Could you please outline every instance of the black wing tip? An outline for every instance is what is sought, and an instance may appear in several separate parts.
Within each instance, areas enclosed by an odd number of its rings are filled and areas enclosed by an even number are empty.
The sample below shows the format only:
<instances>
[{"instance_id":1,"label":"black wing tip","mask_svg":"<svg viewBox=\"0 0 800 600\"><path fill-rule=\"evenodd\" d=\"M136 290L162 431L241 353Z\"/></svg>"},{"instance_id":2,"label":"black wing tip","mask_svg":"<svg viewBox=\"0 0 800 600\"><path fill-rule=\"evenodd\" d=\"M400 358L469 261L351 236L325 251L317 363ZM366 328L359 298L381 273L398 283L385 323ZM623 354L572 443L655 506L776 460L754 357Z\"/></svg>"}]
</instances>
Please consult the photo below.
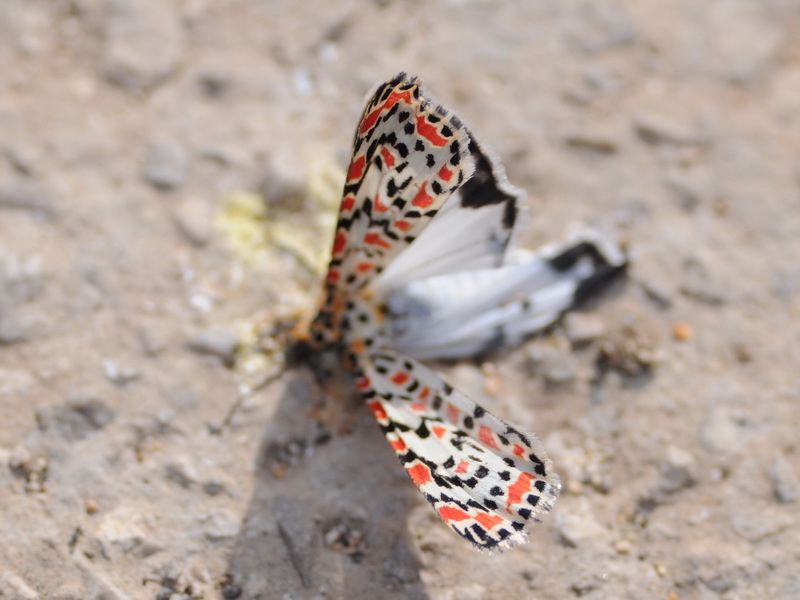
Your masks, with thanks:
<instances>
[{"instance_id":1,"label":"black wing tip","mask_svg":"<svg viewBox=\"0 0 800 600\"><path fill-rule=\"evenodd\" d=\"M620 265L606 266L601 266L591 275L581 281L576 288L573 297L573 306L579 306L584 304L617 282L623 280L627 274L628 261Z\"/></svg>"}]
</instances>

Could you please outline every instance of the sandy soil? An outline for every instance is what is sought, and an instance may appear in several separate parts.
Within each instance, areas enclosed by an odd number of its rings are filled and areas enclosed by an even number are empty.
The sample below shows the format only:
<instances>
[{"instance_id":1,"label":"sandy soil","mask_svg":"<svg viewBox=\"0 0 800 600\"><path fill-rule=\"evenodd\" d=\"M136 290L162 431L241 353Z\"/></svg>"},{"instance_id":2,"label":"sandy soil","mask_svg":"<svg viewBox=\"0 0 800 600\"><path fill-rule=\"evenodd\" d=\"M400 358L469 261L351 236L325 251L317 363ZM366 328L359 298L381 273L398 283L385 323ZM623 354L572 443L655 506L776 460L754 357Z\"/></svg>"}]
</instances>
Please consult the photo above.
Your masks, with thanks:
<instances>
[{"instance_id":1,"label":"sandy soil","mask_svg":"<svg viewBox=\"0 0 800 600\"><path fill-rule=\"evenodd\" d=\"M697 599L800 598L798 500L800 392L800 5L797 0L581 0L505 2L207 0L3 0L0 9L0 484L0 599L337 598L370 599L630 598ZM504 554L480 555L442 525L411 484L365 409L347 412L349 435L321 429L311 416L323 399L307 371L291 372L246 403L227 431L214 433L243 383L279 364L280 322L314 305L320 278L313 266L331 233L330 182L341 176L364 93L402 69L421 77L438 98L468 120L502 156L512 182L527 189L533 219L525 240L532 245L560 238L576 223L592 223L626 243L633 259L628 283L551 333L484 363L436 367L489 408L541 436L566 484L562 497L526 546ZM220 205L244 191L266 195L266 247L247 258L220 229ZM243 361L236 342L257 322L272 353Z\"/></svg>"}]
</instances>

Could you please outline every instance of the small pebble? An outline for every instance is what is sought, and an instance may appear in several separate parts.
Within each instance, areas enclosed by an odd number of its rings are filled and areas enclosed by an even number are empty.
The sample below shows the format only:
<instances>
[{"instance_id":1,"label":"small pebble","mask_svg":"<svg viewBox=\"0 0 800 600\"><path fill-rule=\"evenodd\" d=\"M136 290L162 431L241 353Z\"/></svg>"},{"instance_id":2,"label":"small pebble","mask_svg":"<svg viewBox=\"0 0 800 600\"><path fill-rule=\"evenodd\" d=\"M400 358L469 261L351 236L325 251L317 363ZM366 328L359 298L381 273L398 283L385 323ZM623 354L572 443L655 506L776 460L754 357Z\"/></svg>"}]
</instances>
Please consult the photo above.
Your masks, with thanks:
<instances>
[{"instance_id":1,"label":"small pebble","mask_svg":"<svg viewBox=\"0 0 800 600\"><path fill-rule=\"evenodd\" d=\"M615 550L618 554L625 555L629 555L632 549L632 545L630 541L626 540L619 540L615 545Z\"/></svg>"},{"instance_id":2,"label":"small pebble","mask_svg":"<svg viewBox=\"0 0 800 600\"><path fill-rule=\"evenodd\" d=\"M695 128L687 126L663 115L647 114L641 114L634 117L633 122L634 129L643 140L652 144L667 143L678 145L690 145L703 144L709 142L709 135Z\"/></svg>"},{"instance_id":3,"label":"small pebble","mask_svg":"<svg viewBox=\"0 0 800 600\"><path fill-rule=\"evenodd\" d=\"M243 593L243 588L237 584L231 583L225 583L221 588L222 597L226 600L235 600L241 597Z\"/></svg>"},{"instance_id":4,"label":"small pebble","mask_svg":"<svg viewBox=\"0 0 800 600\"><path fill-rule=\"evenodd\" d=\"M177 484L181 487L187 489L197 482L197 478L187 458L181 458L168 462L165 466L165 475L168 480Z\"/></svg>"},{"instance_id":5,"label":"small pebble","mask_svg":"<svg viewBox=\"0 0 800 600\"><path fill-rule=\"evenodd\" d=\"M649 280L645 278L640 278L639 283L648 300L652 302L659 310L668 310L673 304L672 293L659 282L653 280Z\"/></svg>"},{"instance_id":6,"label":"small pebble","mask_svg":"<svg viewBox=\"0 0 800 600\"><path fill-rule=\"evenodd\" d=\"M582 131L569 132L564 137L564 142L567 146L578 149L589 150L601 154L611 154L616 152L619 148L618 141L611 136L600 132Z\"/></svg>"},{"instance_id":7,"label":"small pebble","mask_svg":"<svg viewBox=\"0 0 800 600\"><path fill-rule=\"evenodd\" d=\"M484 586L476 583L456 585L449 589L441 596L442 600L484 600L491 597L490 590Z\"/></svg>"},{"instance_id":8,"label":"small pebble","mask_svg":"<svg viewBox=\"0 0 800 600\"><path fill-rule=\"evenodd\" d=\"M681 341L688 341L692 336L692 331L691 327L687 324L683 322L677 322L673 324L672 330L673 336L676 340Z\"/></svg>"},{"instance_id":9,"label":"small pebble","mask_svg":"<svg viewBox=\"0 0 800 600\"><path fill-rule=\"evenodd\" d=\"M90 498L85 500L85 510L87 514L92 515L97 513L99 509L97 502L94 499Z\"/></svg>"},{"instance_id":10,"label":"small pebble","mask_svg":"<svg viewBox=\"0 0 800 600\"><path fill-rule=\"evenodd\" d=\"M576 548L590 542L602 540L606 536L607 532L595 518L588 506L583 497L582 502L574 507L572 511L562 510L555 516L554 527L560 538L562 544L568 547Z\"/></svg>"},{"instance_id":11,"label":"small pebble","mask_svg":"<svg viewBox=\"0 0 800 600\"><path fill-rule=\"evenodd\" d=\"M711 306L721 306L729 302L729 292L720 285L710 279L708 273L691 270L687 272L684 280L680 287L681 293L686 297Z\"/></svg>"},{"instance_id":12,"label":"small pebble","mask_svg":"<svg viewBox=\"0 0 800 600\"><path fill-rule=\"evenodd\" d=\"M565 316L563 322L567 337L573 345L580 345L589 343L603 337L606 331L606 327L602 320L592 315L572 312Z\"/></svg>"},{"instance_id":13,"label":"small pebble","mask_svg":"<svg viewBox=\"0 0 800 600\"><path fill-rule=\"evenodd\" d=\"M617 92L621 87L620 77L615 73L605 68L594 65L588 65L583 72L583 79L587 85L596 90L604 92Z\"/></svg>"},{"instance_id":14,"label":"small pebble","mask_svg":"<svg viewBox=\"0 0 800 600\"><path fill-rule=\"evenodd\" d=\"M364 551L364 536L363 532L356 528L350 527L343 523L337 523L328 529L324 534L323 538L326 546L334 550L346 554L353 555Z\"/></svg>"},{"instance_id":15,"label":"small pebble","mask_svg":"<svg viewBox=\"0 0 800 600\"><path fill-rule=\"evenodd\" d=\"M123 504L112 511L103 516L98 525L95 534L100 543L107 548L113 548L125 553L136 551L137 555L146 549L154 549L158 547L149 540L147 533L149 529L145 521L145 516L137 509Z\"/></svg>"},{"instance_id":16,"label":"small pebble","mask_svg":"<svg viewBox=\"0 0 800 600\"><path fill-rule=\"evenodd\" d=\"M240 521L232 512L221 510L217 510L202 518L203 523L204 537L211 542L216 543L234 539L239 532L240 526Z\"/></svg>"},{"instance_id":17,"label":"small pebble","mask_svg":"<svg viewBox=\"0 0 800 600\"><path fill-rule=\"evenodd\" d=\"M49 190L37 182L26 177L19 177L0 181L0 208L23 210L35 213L47 220L52 220L55 216L54 199Z\"/></svg>"},{"instance_id":18,"label":"small pebble","mask_svg":"<svg viewBox=\"0 0 800 600\"><path fill-rule=\"evenodd\" d=\"M743 448L743 436L747 427L748 423L735 412L723 406L717 406L710 410L700 430L700 440L704 448L710 452L718 453L727 452L735 452Z\"/></svg>"},{"instance_id":19,"label":"small pebble","mask_svg":"<svg viewBox=\"0 0 800 600\"><path fill-rule=\"evenodd\" d=\"M159 355L165 348L165 344L161 341L150 327L142 326L137 331L137 339L142 352L148 357L153 358Z\"/></svg>"},{"instance_id":20,"label":"small pebble","mask_svg":"<svg viewBox=\"0 0 800 600\"><path fill-rule=\"evenodd\" d=\"M186 149L180 144L176 142L158 142L152 146L143 166L143 178L157 188L163 190L173 190L179 188L184 182L187 171L189 159Z\"/></svg>"},{"instance_id":21,"label":"small pebble","mask_svg":"<svg viewBox=\"0 0 800 600\"><path fill-rule=\"evenodd\" d=\"M213 210L210 204L198 198L184 198L176 206L173 213L173 217L178 228L190 243L198 247L207 244L211 236L213 220Z\"/></svg>"},{"instance_id":22,"label":"small pebble","mask_svg":"<svg viewBox=\"0 0 800 600\"><path fill-rule=\"evenodd\" d=\"M205 493L210 496L216 496L222 493L226 490L226 486L221 482L212 480L203 483L202 488Z\"/></svg>"},{"instance_id":23,"label":"small pebble","mask_svg":"<svg viewBox=\"0 0 800 600\"><path fill-rule=\"evenodd\" d=\"M36 338L42 333L42 328L34 321L26 317L14 314L12 315L7 315L9 318L0 317L0 346L16 344Z\"/></svg>"},{"instance_id":24,"label":"small pebble","mask_svg":"<svg viewBox=\"0 0 800 600\"><path fill-rule=\"evenodd\" d=\"M732 345L733 354L737 361L741 363L746 363L751 362L754 358L751 348L744 342L734 342Z\"/></svg>"},{"instance_id":25,"label":"small pebble","mask_svg":"<svg viewBox=\"0 0 800 600\"><path fill-rule=\"evenodd\" d=\"M542 375L547 384L553 386L560 386L574 381L577 369L577 362L575 358L568 350L555 347L547 343L541 343L533 342L528 346L526 366L532 375Z\"/></svg>"},{"instance_id":26,"label":"small pebble","mask_svg":"<svg viewBox=\"0 0 800 600\"><path fill-rule=\"evenodd\" d=\"M232 364L239 344L238 336L235 331L229 328L219 327L215 327L206 330L198 334L188 342L188 347L192 350L198 353L216 356L222 359L226 365Z\"/></svg>"},{"instance_id":27,"label":"small pebble","mask_svg":"<svg viewBox=\"0 0 800 600\"><path fill-rule=\"evenodd\" d=\"M575 357L570 354L559 354L550 357L543 365L543 376L547 384L553 386L560 386L574 381L576 374L577 363Z\"/></svg>"},{"instance_id":28,"label":"small pebble","mask_svg":"<svg viewBox=\"0 0 800 600\"><path fill-rule=\"evenodd\" d=\"M103 360L103 367L106 377L112 382L119 386L123 386L137 379L141 376L141 371L135 368L131 368L119 367L114 361L106 359L107 360Z\"/></svg>"},{"instance_id":29,"label":"small pebble","mask_svg":"<svg viewBox=\"0 0 800 600\"><path fill-rule=\"evenodd\" d=\"M674 493L688 487L694 485L697 481L697 466L694 457L687 451L675 446L668 446L665 459L662 462L660 468L660 479L658 485L659 491L663 493Z\"/></svg>"}]
</instances>

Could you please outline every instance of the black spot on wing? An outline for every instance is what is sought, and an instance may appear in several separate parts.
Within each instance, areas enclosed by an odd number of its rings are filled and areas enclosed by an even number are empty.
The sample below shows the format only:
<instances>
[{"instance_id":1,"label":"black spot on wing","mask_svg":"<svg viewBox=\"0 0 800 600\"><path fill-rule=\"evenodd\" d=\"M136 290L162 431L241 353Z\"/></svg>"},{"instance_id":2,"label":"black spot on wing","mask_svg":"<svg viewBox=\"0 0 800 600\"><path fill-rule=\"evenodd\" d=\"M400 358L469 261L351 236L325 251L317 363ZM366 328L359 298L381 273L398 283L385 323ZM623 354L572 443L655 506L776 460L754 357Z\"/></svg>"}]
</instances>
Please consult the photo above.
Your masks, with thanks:
<instances>
[{"instance_id":1,"label":"black spot on wing","mask_svg":"<svg viewBox=\"0 0 800 600\"><path fill-rule=\"evenodd\" d=\"M390 119L399 109L400 108L400 104L399 103L395 103L392 107L385 115L383 120L386 121Z\"/></svg>"}]
</instances>

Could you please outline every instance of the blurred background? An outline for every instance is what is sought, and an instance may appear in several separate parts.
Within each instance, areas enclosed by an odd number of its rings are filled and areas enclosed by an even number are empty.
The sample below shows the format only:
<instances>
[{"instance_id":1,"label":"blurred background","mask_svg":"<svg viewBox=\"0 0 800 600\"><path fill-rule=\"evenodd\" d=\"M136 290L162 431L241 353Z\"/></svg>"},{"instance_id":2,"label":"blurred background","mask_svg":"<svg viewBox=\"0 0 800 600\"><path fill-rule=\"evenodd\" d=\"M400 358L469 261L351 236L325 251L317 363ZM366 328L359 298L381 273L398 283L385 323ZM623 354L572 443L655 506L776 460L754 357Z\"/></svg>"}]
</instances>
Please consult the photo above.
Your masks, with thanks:
<instances>
[{"instance_id":1,"label":"blurred background","mask_svg":"<svg viewBox=\"0 0 800 600\"><path fill-rule=\"evenodd\" d=\"M415 1L1 0L0 10L0 488L0 598L40 598L364 598L492 599L497 598L800 598L797 424L800 420L800 8L798 0L709 0ZM366 410L325 399L305 371L289 373L247 402L222 434L215 430L239 392L280 367L287 327L315 309L354 129L367 91L402 70L418 76L442 104L455 111L497 151L514 185L527 189L531 223L524 240L531 247L562 238L583 222L626 244L633 260L627 284L545 336L482 363L436 366L462 390L542 438L564 482L562 497L528 545L502 555L480 555L444 527L412 486ZM329 430L318 424L321 405L349 423Z\"/></svg>"}]
</instances>

